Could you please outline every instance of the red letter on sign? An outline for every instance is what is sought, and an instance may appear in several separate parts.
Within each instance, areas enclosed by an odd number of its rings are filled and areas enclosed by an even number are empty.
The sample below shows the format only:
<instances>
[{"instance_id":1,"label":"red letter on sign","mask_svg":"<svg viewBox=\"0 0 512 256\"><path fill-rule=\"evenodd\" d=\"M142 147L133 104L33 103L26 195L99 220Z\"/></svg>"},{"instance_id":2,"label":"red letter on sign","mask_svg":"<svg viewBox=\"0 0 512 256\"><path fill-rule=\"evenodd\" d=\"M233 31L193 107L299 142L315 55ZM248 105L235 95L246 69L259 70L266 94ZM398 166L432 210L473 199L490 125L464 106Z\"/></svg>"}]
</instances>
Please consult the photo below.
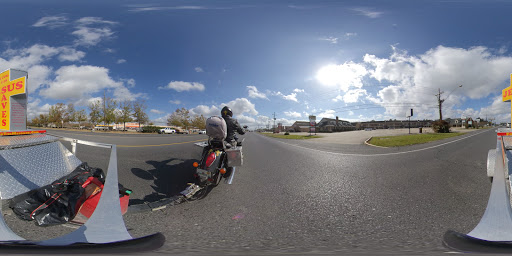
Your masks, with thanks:
<instances>
[{"instance_id":1,"label":"red letter on sign","mask_svg":"<svg viewBox=\"0 0 512 256\"><path fill-rule=\"evenodd\" d=\"M6 123L6 119L3 119L2 122L2 126L6 126L7 124Z\"/></svg>"},{"instance_id":2,"label":"red letter on sign","mask_svg":"<svg viewBox=\"0 0 512 256\"><path fill-rule=\"evenodd\" d=\"M20 81L16 83L16 89L21 89L23 87L23 83L24 82Z\"/></svg>"},{"instance_id":3,"label":"red letter on sign","mask_svg":"<svg viewBox=\"0 0 512 256\"><path fill-rule=\"evenodd\" d=\"M7 111L2 111L2 118L6 118L7 117L6 112Z\"/></svg>"},{"instance_id":4,"label":"red letter on sign","mask_svg":"<svg viewBox=\"0 0 512 256\"><path fill-rule=\"evenodd\" d=\"M1 98L0 102L7 101L7 99L5 95L5 93L2 97L2 100Z\"/></svg>"}]
</instances>

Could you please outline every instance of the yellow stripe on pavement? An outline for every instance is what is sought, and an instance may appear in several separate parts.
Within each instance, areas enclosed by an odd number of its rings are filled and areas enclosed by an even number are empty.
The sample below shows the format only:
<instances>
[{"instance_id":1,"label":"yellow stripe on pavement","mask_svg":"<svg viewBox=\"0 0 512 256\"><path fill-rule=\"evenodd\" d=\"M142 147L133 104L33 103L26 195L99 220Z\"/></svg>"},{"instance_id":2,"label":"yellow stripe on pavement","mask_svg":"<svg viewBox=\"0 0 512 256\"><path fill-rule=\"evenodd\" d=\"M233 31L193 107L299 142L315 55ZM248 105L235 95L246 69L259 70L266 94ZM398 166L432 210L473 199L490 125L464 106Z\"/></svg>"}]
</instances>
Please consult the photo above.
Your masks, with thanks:
<instances>
[{"instance_id":1,"label":"yellow stripe on pavement","mask_svg":"<svg viewBox=\"0 0 512 256\"><path fill-rule=\"evenodd\" d=\"M148 145L117 145L117 147L152 147L165 146L174 145L190 143L205 141L205 139L200 139L202 140L189 141L185 142L181 142L166 144Z\"/></svg>"}]
</instances>

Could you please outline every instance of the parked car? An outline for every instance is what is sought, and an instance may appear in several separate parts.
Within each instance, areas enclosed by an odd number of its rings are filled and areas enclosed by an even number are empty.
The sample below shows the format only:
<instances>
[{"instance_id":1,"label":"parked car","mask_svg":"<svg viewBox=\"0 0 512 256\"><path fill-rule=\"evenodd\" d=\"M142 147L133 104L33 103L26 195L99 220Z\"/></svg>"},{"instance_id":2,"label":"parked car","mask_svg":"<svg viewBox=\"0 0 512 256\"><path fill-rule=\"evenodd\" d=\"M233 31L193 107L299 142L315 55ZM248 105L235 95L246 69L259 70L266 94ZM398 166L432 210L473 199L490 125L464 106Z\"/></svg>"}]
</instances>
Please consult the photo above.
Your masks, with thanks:
<instances>
[{"instance_id":1,"label":"parked car","mask_svg":"<svg viewBox=\"0 0 512 256\"><path fill-rule=\"evenodd\" d=\"M108 127L104 126L97 126L92 130L101 131L108 131L109 129Z\"/></svg>"},{"instance_id":2,"label":"parked car","mask_svg":"<svg viewBox=\"0 0 512 256\"><path fill-rule=\"evenodd\" d=\"M199 134L206 134L206 130L202 130L197 133Z\"/></svg>"},{"instance_id":3,"label":"parked car","mask_svg":"<svg viewBox=\"0 0 512 256\"><path fill-rule=\"evenodd\" d=\"M171 128L166 127L166 128L161 129L157 132L160 134L164 133L167 134L172 134L176 133L176 130Z\"/></svg>"}]
</instances>

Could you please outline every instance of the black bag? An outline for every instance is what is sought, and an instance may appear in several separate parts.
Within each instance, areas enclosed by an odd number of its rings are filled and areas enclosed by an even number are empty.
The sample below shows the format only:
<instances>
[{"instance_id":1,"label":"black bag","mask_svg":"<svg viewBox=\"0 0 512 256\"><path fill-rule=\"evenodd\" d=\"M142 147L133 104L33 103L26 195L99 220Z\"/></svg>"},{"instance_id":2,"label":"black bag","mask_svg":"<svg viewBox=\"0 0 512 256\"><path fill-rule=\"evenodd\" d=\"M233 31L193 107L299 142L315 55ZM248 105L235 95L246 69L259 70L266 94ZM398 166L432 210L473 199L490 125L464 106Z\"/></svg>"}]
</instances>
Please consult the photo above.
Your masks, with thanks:
<instances>
[{"instance_id":1,"label":"black bag","mask_svg":"<svg viewBox=\"0 0 512 256\"><path fill-rule=\"evenodd\" d=\"M17 196L11 199L9 206L20 219L27 220L36 220L38 226L48 226L66 223L74 218L79 208L85 200L84 193L85 189L82 186L89 177L95 177L103 183L105 180L104 172L99 168L95 168L89 167L85 161L80 165L71 173L55 181L50 185L45 186L38 188Z\"/></svg>"}]
</instances>

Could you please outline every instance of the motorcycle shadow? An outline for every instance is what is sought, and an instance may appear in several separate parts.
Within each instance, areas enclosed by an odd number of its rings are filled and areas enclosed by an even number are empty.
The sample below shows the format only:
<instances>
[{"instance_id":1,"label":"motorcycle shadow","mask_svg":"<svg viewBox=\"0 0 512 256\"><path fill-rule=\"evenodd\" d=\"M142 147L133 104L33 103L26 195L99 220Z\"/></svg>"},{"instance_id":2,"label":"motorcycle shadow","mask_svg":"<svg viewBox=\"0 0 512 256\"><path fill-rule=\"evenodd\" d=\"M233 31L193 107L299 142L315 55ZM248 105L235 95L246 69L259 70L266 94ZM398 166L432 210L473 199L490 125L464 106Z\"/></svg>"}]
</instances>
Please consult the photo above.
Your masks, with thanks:
<instances>
[{"instance_id":1,"label":"motorcycle shadow","mask_svg":"<svg viewBox=\"0 0 512 256\"><path fill-rule=\"evenodd\" d=\"M144 170L139 168L132 168L131 171L135 176L145 180L153 180L151 187L154 191L150 194L145 195L143 199L130 199L129 205L142 204L156 202L176 196L187 187L187 183L194 183L196 179L194 178L195 170L193 166L193 162L199 161L195 159L184 159L173 158L162 161L154 161L150 160L145 162L153 167L148 170Z\"/></svg>"}]
</instances>

